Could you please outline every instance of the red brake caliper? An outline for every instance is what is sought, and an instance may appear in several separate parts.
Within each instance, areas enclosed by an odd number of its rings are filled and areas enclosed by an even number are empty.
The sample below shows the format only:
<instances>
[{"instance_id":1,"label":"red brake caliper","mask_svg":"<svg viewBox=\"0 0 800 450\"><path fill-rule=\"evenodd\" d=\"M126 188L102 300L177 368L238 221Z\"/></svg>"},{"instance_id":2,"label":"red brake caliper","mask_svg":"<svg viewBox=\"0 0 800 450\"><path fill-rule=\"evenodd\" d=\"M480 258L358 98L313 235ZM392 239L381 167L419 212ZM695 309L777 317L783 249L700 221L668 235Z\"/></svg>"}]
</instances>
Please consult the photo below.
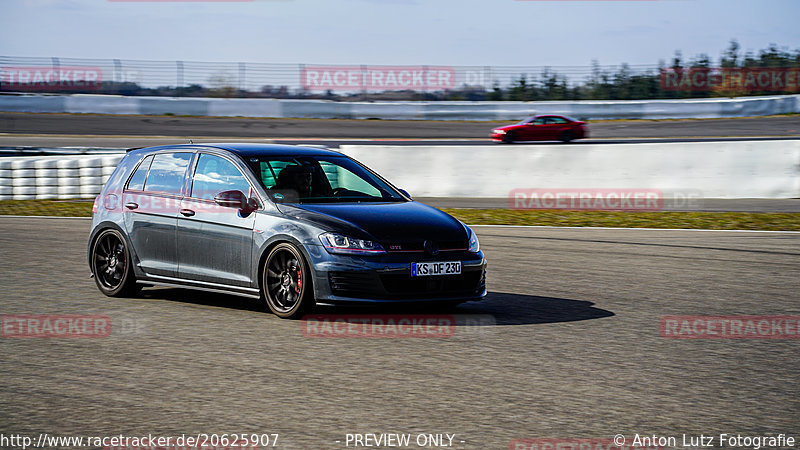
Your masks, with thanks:
<instances>
[{"instance_id":1,"label":"red brake caliper","mask_svg":"<svg viewBox=\"0 0 800 450\"><path fill-rule=\"evenodd\" d=\"M299 294L302 288L302 284L301 271L302 270L298 269L297 274L297 285L296 292Z\"/></svg>"}]
</instances>

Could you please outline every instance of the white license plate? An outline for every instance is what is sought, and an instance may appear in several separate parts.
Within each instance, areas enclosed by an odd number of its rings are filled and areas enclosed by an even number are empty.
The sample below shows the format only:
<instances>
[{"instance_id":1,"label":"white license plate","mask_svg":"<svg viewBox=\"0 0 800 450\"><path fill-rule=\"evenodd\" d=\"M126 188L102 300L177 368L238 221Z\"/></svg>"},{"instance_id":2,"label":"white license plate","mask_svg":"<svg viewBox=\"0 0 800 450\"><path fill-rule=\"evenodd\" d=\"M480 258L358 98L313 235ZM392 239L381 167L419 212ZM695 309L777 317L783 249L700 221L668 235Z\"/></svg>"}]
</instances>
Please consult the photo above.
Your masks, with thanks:
<instances>
[{"instance_id":1,"label":"white license plate","mask_svg":"<svg viewBox=\"0 0 800 450\"><path fill-rule=\"evenodd\" d=\"M411 273L412 277L425 276L454 275L461 274L461 261L456 261L454 262L428 262L412 263L411 268Z\"/></svg>"}]
</instances>

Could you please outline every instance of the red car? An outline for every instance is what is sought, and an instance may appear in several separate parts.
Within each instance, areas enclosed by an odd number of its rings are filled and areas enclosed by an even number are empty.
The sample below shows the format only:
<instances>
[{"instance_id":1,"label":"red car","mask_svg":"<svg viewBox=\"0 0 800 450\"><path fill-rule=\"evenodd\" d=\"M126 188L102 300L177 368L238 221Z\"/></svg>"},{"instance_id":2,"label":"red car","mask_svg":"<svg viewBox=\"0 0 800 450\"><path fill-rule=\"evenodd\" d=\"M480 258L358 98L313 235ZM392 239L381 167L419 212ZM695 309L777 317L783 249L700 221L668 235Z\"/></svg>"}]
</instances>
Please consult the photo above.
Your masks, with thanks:
<instances>
[{"instance_id":1,"label":"red car","mask_svg":"<svg viewBox=\"0 0 800 450\"><path fill-rule=\"evenodd\" d=\"M491 131L491 139L496 142L511 143L518 141L539 141L558 140L565 142L588 137L588 130L585 122L558 115L536 115L528 118L516 124L496 128Z\"/></svg>"}]
</instances>

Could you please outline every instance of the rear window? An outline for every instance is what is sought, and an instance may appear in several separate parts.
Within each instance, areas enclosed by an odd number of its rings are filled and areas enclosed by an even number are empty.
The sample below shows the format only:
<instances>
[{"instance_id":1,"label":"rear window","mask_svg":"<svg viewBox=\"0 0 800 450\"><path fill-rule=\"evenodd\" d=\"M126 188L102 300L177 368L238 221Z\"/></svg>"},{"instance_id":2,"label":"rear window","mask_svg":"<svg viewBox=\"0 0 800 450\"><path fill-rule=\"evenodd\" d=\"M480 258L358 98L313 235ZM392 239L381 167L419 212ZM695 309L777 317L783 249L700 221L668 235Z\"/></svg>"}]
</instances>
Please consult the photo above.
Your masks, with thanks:
<instances>
[{"instance_id":1,"label":"rear window","mask_svg":"<svg viewBox=\"0 0 800 450\"><path fill-rule=\"evenodd\" d=\"M135 190L143 190L146 176L151 164L153 158L152 155L146 157L138 167L131 177L128 183L128 189Z\"/></svg>"},{"instance_id":2,"label":"rear window","mask_svg":"<svg viewBox=\"0 0 800 450\"><path fill-rule=\"evenodd\" d=\"M171 194L180 194L184 182L186 171L193 154L191 153L161 153L155 155L146 178L144 190L151 192L157 192Z\"/></svg>"}]
</instances>

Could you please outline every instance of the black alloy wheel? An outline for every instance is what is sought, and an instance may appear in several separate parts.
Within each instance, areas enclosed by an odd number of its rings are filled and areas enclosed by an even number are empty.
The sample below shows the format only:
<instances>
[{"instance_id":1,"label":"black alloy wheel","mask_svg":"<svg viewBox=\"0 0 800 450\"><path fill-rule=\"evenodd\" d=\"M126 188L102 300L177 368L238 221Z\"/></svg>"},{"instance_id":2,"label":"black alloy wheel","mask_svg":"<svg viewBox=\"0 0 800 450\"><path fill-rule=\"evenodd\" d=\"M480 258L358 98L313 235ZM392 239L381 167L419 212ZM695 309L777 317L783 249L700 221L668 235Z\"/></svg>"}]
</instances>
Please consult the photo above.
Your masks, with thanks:
<instances>
[{"instance_id":1,"label":"black alloy wheel","mask_svg":"<svg viewBox=\"0 0 800 450\"><path fill-rule=\"evenodd\" d=\"M313 290L307 265L301 253L293 245L286 243L280 243L270 251L264 266L262 278L262 293L270 310L279 317L293 319L300 318L314 307Z\"/></svg>"},{"instance_id":2,"label":"black alloy wheel","mask_svg":"<svg viewBox=\"0 0 800 450\"><path fill-rule=\"evenodd\" d=\"M123 237L117 230L109 229L102 232L96 239L92 248L91 261L91 269L97 286L105 295L113 297L123 297L132 295L138 292L141 287L137 285L131 264L130 253L127 248Z\"/></svg>"}]
</instances>

